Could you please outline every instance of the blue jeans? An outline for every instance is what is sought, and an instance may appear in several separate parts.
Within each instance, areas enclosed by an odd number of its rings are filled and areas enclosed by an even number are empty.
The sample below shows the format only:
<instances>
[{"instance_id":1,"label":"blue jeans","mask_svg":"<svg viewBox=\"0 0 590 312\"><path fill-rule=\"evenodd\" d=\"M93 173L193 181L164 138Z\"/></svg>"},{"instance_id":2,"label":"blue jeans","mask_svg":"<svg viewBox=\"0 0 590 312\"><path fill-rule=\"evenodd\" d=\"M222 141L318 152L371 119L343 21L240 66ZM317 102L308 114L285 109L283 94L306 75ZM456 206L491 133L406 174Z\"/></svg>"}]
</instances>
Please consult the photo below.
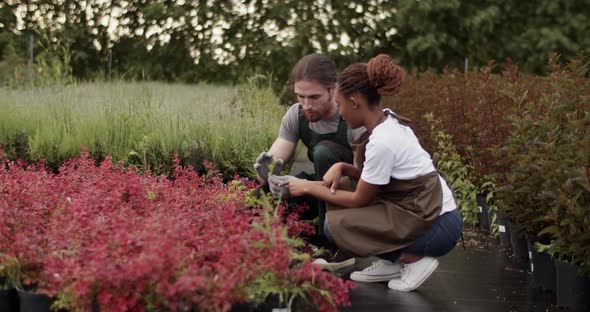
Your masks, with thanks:
<instances>
[{"instance_id":1,"label":"blue jeans","mask_svg":"<svg viewBox=\"0 0 590 312\"><path fill-rule=\"evenodd\" d=\"M450 252L455 246L462 232L462 218L459 211L456 209L438 217L431 229L422 237L407 247L402 249L377 255L377 257L394 262L398 260L402 253L407 253L419 256L440 257ZM333 243L333 239L329 231L327 221L324 224L324 233L329 240Z\"/></svg>"}]
</instances>

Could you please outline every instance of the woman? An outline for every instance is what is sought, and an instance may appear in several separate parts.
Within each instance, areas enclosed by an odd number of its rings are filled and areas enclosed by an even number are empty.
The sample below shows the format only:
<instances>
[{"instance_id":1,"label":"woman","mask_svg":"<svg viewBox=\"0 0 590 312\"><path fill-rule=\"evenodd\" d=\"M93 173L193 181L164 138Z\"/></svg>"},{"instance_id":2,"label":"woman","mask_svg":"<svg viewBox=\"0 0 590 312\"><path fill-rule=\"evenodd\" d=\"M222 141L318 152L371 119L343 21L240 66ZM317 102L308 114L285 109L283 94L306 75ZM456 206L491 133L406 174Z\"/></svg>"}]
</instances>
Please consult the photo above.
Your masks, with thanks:
<instances>
[{"instance_id":1,"label":"woman","mask_svg":"<svg viewBox=\"0 0 590 312\"><path fill-rule=\"evenodd\" d=\"M343 255L366 257L375 255L380 259L364 270L353 272L350 278L356 281L371 282L389 281L389 288L401 291L412 291L421 285L434 271L438 265L437 257L443 256L453 249L461 233L462 221L451 191L446 183L437 172L428 153L421 147L414 133L407 125L407 121L381 105L381 97L396 94L401 86L405 72L386 55L382 54L365 63L358 63L348 66L339 77L335 95L341 115L350 128L366 127L368 139L357 143L355 166L344 163L335 163L323 177L323 187L316 182L297 179L290 179L282 184L293 196L310 195L328 203L324 231L327 237L338 246L341 260L329 264L321 258L315 262L325 267L355 263ZM355 181L351 186L344 187L345 176Z\"/></svg>"}]
</instances>

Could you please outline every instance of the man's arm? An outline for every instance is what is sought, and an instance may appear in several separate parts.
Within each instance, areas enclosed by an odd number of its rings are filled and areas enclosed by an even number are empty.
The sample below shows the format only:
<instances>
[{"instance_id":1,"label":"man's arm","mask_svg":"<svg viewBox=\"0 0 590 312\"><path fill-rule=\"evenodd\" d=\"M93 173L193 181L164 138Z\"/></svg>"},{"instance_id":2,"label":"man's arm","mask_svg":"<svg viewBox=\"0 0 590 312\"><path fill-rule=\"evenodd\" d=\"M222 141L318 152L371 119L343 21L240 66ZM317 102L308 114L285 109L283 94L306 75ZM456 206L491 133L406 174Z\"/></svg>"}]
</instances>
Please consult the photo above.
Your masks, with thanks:
<instances>
[{"instance_id":1,"label":"man's arm","mask_svg":"<svg viewBox=\"0 0 590 312\"><path fill-rule=\"evenodd\" d=\"M295 151L297 143L294 143L279 137L274 142L268 152L272 155L274 160L282 159L286 164L293 155Z\"/></svg>"}]
</instances>

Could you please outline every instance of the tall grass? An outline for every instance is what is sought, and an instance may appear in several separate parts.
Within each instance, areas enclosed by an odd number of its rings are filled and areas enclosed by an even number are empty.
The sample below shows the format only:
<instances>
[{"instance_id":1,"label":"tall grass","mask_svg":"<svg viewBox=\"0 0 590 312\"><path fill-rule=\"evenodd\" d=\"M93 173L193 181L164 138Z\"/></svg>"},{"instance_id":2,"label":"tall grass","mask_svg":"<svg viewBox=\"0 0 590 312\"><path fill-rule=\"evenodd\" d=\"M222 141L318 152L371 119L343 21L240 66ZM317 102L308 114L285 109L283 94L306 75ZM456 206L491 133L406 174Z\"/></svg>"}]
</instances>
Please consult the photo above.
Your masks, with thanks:
<instances>
[{"instance_id":1,"label":"tall grass","mask_svg":"<svg viewBox=\"0 0 590 312\"><path fill-rule=\"evenodd\" d=\"M154 83L92 83L31 89L0 89L0 143L9 157L35 161L44 159L50 168L57 168L64 160L79 155L81 145L99 159L108 154L115 160L165 174L169 172L172 154L177 152L184 164L191 164L200 170L204 160L212 162L227 176L235 173L253 176L252 164L259 153L269 147L275 137L285 108L277 104L278 100L264 77L253 77L240 86L189 85Z\"/></svg>"}]
</instances>

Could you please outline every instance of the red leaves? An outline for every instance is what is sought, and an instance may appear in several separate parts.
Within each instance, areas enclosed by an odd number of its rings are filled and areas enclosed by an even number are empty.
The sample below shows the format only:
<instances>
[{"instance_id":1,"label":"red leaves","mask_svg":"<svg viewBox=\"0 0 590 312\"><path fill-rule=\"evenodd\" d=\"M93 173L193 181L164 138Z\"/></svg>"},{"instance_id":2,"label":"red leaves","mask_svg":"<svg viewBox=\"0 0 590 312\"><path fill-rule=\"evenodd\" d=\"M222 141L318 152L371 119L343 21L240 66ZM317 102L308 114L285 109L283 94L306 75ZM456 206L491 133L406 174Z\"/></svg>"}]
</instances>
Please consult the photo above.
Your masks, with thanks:
<instances>
[{"instance_id":1,"label":"red leaves","mask_svg":"<svg viewBox=\"0 0 590 312\"><path fill-rule=\"evenodd\" d=\"M97 167L86 152L81 157L64 163L57 175L47 173L41 166L28 166L6 162L0 170L0 251L18 258L27 277L43 291L60 297L64 308L88 310L96 300L102 311L141 311L148 306L174 309L227 310L235 302L247 301L248 285L259 276L272 271L277 276L288 276L285 280L298 285L305 281L313 286L308 294L320 308L328 310L348 302L348 289L351 285L306 263L294 265L291 256L293 249L288 245L286 233L297 235L314 231L310 226L298 220L295 214L283 216L283 207L279 208L278 218L264 213L264 207L246 208L246 193L254 185L252 181L236 180L225 186L213 169L207 177L201 177L190 168L182 168L175 158L172 179L138 173L119 164L112 164L109 157ZM325 289L332 293L334 305L316 290ZM262 229L254 227L254 223L264 225Z\"/></svg>"}]
</instances>

